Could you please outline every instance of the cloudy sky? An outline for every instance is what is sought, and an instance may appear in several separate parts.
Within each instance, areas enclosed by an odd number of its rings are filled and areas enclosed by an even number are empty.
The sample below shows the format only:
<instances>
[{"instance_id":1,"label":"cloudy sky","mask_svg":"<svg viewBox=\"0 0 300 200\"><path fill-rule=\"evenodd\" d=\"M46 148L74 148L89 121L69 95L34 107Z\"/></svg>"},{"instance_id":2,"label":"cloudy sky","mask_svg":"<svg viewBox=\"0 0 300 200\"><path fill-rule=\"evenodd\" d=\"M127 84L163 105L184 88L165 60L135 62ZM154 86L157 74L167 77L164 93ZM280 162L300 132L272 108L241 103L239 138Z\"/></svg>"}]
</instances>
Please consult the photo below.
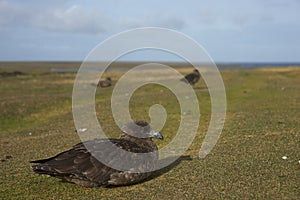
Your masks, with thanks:
<instances>
[{"instance_id":1,"label":"cloudy sky","mask_svg":"<svg viewBox=\"0 0 300 200\"><path fill-rule=\"evenodd\" d=\"M34 60L43 61L53 60L62 61L68 61L73 60L82 61L95 46L112 35L130 29L150 26L170 28L183 33L193 38L202 45L214 60L218 62L300 62L300 0L166 0L162 1L154 0L149 1L135 0L48 0L0 0L0 61L30 61ZM129 58L137 60L149 59L149 56L138 54ZM154 60L166 59L152 51Z\"/></svg>"}]
</instances>

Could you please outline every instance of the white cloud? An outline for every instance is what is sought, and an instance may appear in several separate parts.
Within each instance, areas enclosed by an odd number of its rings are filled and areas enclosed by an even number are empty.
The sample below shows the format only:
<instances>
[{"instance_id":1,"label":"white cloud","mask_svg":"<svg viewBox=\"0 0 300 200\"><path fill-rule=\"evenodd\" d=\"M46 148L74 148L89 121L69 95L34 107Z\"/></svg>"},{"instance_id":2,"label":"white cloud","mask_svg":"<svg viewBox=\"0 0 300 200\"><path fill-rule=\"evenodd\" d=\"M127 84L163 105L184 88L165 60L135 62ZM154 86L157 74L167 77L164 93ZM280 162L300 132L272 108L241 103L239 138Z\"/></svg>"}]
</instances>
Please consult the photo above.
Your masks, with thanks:
<instances>
[{"instance_id":1,"label":"white cloud","mask_svg":"<svg viewBox=\"0 0 300 200\"><path fill-rule=\"evenodd\" d=\"M298 37L300 28L299 19L300 0L251 0L233 1L229 2L224 0L215 1L207 0L200 1L192 0L187 2L178 0L170 1L159 1L117 0L105 1L91 0L87 1L81 0L48 0L43 1L37 0L0 0L0 43L4 46L11 46L11 54L16 54L16 48L26 49L26 53L19 53L20 56L30 55L31 59L52 55L52 57L69 55L83 56L94 45L111 35L132 28L137 28L147 26L155 26L169 28L181 31L198 41L205 44L211 52L216 52L215 57L233 59L237 59L236 55L241 58L245 58L241 49L247 48L256 52L256 48L281 43L276 49L287 56L299 53L299 41ZM2 50L0 58L4 58L7 54L7 48ZM22 42L33 45L28 47L20 46ZM293 49L293 45L297 47L295 51L289 50L285 52L281 49ZM278 57L279 53L273 52L274 58Z\"/></svg>"},{"instance_id":2,"label":"white cloud","mask_svg":"<svg viewBox=\"0 0 300 200\"><path fill-rule=\"evenodd\" d=\"M110 25L109 20L100 11L96 10L90 10L86 9L79 5L74 5L67 7L59 5L59 7L33 7L11 3L6 1L0 1L0 24L8 26L19 26L35 28L44 29L52 31L72 32L91 33L99 33L108 32Z\"/></svg>"},{"instance_id":3,"label":"white cloud","mask_svg":"<svg viewBox=\"0 0 300 200\"><path fill-rule=\"evenodd\" d=\"M31 14L30 13L28 10L25 10L20 6L16 4L6 1L0 1L0 25L9 25L16 24L18 25L24 23L28 23L27 20L29 19Z\"/></svg>"},{"instance_id":4,"label":"white cloud","mask_svg":"<svg viewBox=\"0 0 300 200\"><path fill-rule=\"evenodd\" d=\"M47 6L35 5L34 7L32 1L31 4L18 4L5 1L0 1L0 24L8 26L20 26L40 29L58 32L84 33L95 34L107 33L109 34L131 28L136 28L146 26L154 26L170 28L180 30L185 26L184 20L178 16L169 14L167 15L155 13L145 14L138 18L135 16L125 15L126 12L117 17L109 16L107 12L97 8L87 7L77 4L70 5L62 4Z\"/></svg>"},{"instance_id":5,"label":"white cloud","mask_svg":"<svg viewBox=\"0 0 300 200\"><path fill-rule=\"evenodd\" d=\"M90 11L78 5L73 5L65 9L57 9L48 11L45 13L39 13L33 20L33 26L54 31L74 32L89 33L95 34L102 33L109 31L109 20L103 15L101 13L94 10Z\"/></svg>"},{"instance_id":6,"label":"white cloud","mask_svg":"<svg viewBox=\"0 0 300 200\"><path fill-rule=\"evenodd\" d=\"M148 26L156 27L160 27L169 28L177 30L182 30L185 26L185 22L183 19L177 18L179 17L169 15L169 16L158 16L154 14L142 18L136 19L138 18L128 18L130 17L125 18L121 18L118 23L120 28L124 29L133 28L146 27L144 26L150 27ZM159 20L156 19L159 18Z\"/></svg>"}]
</instances>

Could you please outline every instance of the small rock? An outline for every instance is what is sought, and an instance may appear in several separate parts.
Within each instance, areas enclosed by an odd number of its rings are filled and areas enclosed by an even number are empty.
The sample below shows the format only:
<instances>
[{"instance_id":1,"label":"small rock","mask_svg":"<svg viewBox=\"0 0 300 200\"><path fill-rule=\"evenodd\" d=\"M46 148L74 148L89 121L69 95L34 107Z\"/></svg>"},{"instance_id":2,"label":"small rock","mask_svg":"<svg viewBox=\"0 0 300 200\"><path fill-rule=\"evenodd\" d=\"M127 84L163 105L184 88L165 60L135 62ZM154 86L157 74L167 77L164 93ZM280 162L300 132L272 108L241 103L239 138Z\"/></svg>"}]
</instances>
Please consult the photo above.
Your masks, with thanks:
<instances>
[{"instance_id":1,"label":"small rock","mask_svg":"<svg viewBox=\"0 0 300 200\"><path fill-rule=\"evenodd\" d=\"M192 113L189 109L188 111L184 111L183 114L184 115L190 115Z\"/></svg>"},{"instance_id":2,"label":"small rock","mask_svg":"<svg viewBox=\"0 0 300 200\"><path fill-rule=\"evenodd\" d=\"M287 159L287 156L283 156L282 159L285 160Z\"/></svg>"},{"instance_id":3,"label":"small rock","mask_svg":"<svg viewBox=\"0 0 300 200\"><path fill-rule=\"evenodd\" d=\"M87 130L87 128L81 128L76 131L78 132L80 133L81 132L86 132Z\"/></svg>"}]
</instances>

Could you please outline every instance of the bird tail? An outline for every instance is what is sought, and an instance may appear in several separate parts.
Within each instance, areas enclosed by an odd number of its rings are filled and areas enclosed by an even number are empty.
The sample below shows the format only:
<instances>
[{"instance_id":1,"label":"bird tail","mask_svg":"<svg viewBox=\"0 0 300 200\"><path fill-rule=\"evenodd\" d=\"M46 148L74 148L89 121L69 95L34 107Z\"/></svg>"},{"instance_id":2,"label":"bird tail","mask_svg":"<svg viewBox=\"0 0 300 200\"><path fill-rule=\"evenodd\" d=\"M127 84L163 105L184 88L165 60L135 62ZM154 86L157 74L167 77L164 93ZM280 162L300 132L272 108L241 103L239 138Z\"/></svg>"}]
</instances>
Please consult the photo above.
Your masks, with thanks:
<instances>
[{"instance_id":1,"label":"bird tail","mask_svg":"<svg viewBox=\"0 0 300 200\"><path fill-rule=\"evenodd\" d=\"M34 172L38 174L46 174L51 176L55 176L58 175L57 171L51 168L49 165L45 164L37 164L39 165L34 165L31 167Z\"/></svg>"},{"instance_id":2,"label":"bird tail","mask_svg":"<svg viewBox=\"0 0 300 200\"><path fill-rule=\"evenodd\" d=\"M45 159L30 161L30 163L37 163L36 165L32 165L31 167L34 172L40 174L47 174L53 176L57 175L58 173L56 169L55 170L55 165L47 163L48 162L54 159L56 156L48 158Z\"/></svg>"}]
</instances>

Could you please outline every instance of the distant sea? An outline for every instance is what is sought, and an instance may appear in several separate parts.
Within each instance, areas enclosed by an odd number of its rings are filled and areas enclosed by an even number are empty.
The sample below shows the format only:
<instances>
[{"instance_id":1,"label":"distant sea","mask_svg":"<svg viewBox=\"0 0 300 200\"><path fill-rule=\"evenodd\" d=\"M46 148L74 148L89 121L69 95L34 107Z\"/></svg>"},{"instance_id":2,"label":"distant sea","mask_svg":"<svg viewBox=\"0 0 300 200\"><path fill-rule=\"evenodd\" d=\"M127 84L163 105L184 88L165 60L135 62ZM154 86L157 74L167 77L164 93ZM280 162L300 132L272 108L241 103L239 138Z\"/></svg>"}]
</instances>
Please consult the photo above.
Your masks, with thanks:
<instances>
[{"instance_id":1,"label":"distant sea","mask_svg":"<svg viewBox=\"0 0 300 200\"><path fill-rule=\"evenodd\" d=\"M259 68L266 68L273 67L271 68L282 67L300 67L300 62L242 62L236 63L238 62L231 63L227 63L216 63L217 67L218 65L219 70L234 70L238 69L249 70Z\"/></svg>"},{"instance_id":2,"label":"distant sea","mask_svg":"<svg viewBox=\"0 0 300 200\"><path fill-rule=\"evenodd\" d=\"M29 62L28 60L24 62L0 62L0 71L10 71L14 70L21 71L27 71L50 72L77 72L82 62L78 61L71 62L67 61L56 61L58 62L50 61L40 62L33 61ZM279 67L300 67L300 62L217 62L216 64L219 70L249 70L259 68L267 68L271 67L274 68ZM159 63L176 68L189 68L193 67L190 63L176 62L172 62L146 61L140 62L114 62L108 67L106 71L120 71L124 72L137 66L142 64L149 63ZM99 69L91 68L83 70L88 72L95 71L99 71ZM105 63L101 62L97 62L96 66L105 64Z\"/></svg>"},{"instance_id":3,"label":"distant sea","mask_svg":"<svg viewBox=\"0 0 300 200\"><path fill-rule=\"evenodd\" d=\"M217 66L219 70L248 70L260 68L271 68L288 67L300 67L300 62L298 63L292 62L294 63L288 62L280 62L282 63L274 62L265 62L267 63L259 62L244 62L236 63L238 62L230 63L226 63L228 62L224 63L216 63ZM127 64L122 63L118 65L114 63L114 66L108 68L106 71L126 71L138 65L143 63L136 62L132 62L130 66L130 63L125 63ZM54 72L77 72L78 68L66 68L60 67L58 68L52 68L51 71ZM176 68L185 68L192 67L190 64L186 63L166 63L162 62L162 64L164 64L175 67ZM84 71L97 71L99 70L92 69L88 69Z\"/></svg>"}]
</instances>

